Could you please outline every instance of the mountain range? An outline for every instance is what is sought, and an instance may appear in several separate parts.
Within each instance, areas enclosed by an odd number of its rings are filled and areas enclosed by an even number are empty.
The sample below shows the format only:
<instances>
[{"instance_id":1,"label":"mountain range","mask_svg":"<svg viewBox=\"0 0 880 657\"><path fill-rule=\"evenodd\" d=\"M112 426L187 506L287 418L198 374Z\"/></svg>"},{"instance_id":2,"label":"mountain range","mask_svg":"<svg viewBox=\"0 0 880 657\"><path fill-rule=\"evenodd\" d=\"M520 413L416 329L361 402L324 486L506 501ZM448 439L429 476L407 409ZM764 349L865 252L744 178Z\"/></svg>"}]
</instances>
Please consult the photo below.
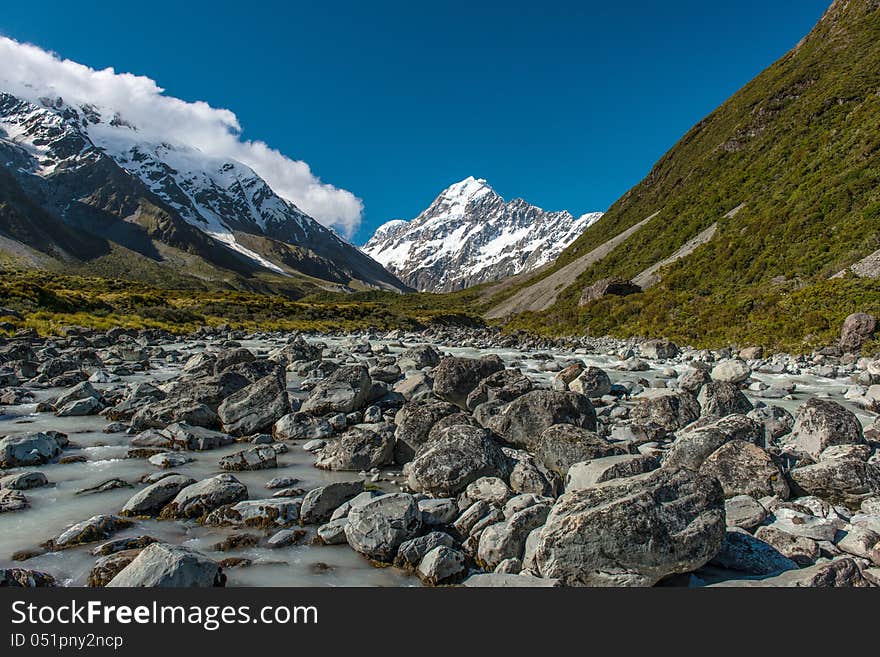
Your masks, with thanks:
<instances>
[{"instance_id":1,"label":"mountain range","mask_svg":"<svg viewBox=\"0 0 880 657\"><path fill-rule=\"evenodd\" d=\"M521 199L506 201L493 190L485 180L468 177L442 191L425 211L411 221L392 220L379 227L362 249L408 285L420 291L450 292L536 270L550 263L587 228L603 215L597 212L575 217L566 211L548 212Z\"/></svg>"},{"instance_id":2,"label":"mountain range","mask_svg":"<svg viewBox=\"0 0 880 657\"><path fill-rule=\"evenodd\" d=\"M312 290L382 289L406 292L407 287L364 253L281 197L251 168L235 160L209 156L191 147L144 137L132 123L111 108L88 105L70 105L61 97L24 98L0 91L0 249L2 259L19 265L117 276L155 283L223 285L256 291L283 291L300 295Z\"/></svg>"}]
</instances>

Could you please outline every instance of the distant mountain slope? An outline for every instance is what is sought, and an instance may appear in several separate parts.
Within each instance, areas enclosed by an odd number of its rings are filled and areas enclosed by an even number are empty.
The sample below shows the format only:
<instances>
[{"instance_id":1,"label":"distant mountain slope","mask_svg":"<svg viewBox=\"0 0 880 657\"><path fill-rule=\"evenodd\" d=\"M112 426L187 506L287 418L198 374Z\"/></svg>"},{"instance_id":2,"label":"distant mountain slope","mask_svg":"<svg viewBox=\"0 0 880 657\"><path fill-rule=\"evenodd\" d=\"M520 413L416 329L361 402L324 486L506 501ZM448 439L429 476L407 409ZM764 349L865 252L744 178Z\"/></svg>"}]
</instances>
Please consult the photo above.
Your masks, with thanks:
<instances>
[{"instance_id":1,"label":"distant mountain slope","mask_svg":"<svg viewBox=\"0 0 880 657\"><path fill-rule=\"evenodd\" d=\"M601 213L592 213L576 218L567 212L547 212L518 198L506 203L483 179L468 178L445 189L427 209L412 221L394 220L379 227L362 249L409 285L421 291L449 292L535 270L550 262L588 227L601 218Z\"/></svg>"},{"instance_id":2,"label":"distant mountain slope","mask_svg":"<svg viewBox=\"0 0 880 657\"><path fill-rule=\"evenodd\" d=\"M285 278L311 279L313 285L335 289L377 288L402 291L407 288L383 267L275 193L251 168L233 160L213 158L182 145L144 140L135 126L110 108L68 105L62 98L25 99L0 91L0 156L6 180L0 191L0 205L17 208L17 230L11 230L11 213L0 227L6 252L15 251L10 244L16 242L54 258L87 266L100 256L124 253L151 261L133 269L122 265L120 274L137 276L137 271L164 267L167 278L192 276L217 282L238 279L238 284L262 288L275 276L283 287L291 287ZM100 267L112 275L115 266L106 257ZM73 244L72 230L82 243Z\"/></svg>"},{"instance_id":3,"label":"distant mountain slope","mask_svg":"<svg viewBox=\"0 0 880 657\"><path fill-rule=\"evenodd\" d=\"M527 281L500 290L488 305L491 316L502 317L528 309L526 302L545 281L636 225L652 217L603 257L585 264L544 311L514 316L509 326L549 332L665 335L698 343L741 341L780 345L829 340L850 311L880 308L880 286L876 281L851 275L828 279L880 249L880 2L876 0L836 0L805 39L688 132L655 166L648 176L614 204L603 218L569 246L552 266ZM605 278L632 279L641 274L654 284L643 294L603 298L579 308L578 302L585 287ZM666 258L670 264L655 271L653 266ZM693 252L680 251L692 239ZM862 266L855 269L869 273L878 269Z\"/></svg>"}]
</instances>

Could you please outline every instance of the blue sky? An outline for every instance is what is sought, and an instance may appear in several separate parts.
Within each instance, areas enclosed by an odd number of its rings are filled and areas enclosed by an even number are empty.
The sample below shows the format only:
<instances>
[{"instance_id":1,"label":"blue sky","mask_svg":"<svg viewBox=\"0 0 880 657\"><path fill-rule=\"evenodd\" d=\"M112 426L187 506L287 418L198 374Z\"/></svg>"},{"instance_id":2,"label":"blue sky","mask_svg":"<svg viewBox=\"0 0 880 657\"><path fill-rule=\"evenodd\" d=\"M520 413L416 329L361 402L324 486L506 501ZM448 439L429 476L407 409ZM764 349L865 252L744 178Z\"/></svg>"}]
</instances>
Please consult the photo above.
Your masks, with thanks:
<instances>
[{"instance_id":1,"label":"blue sky","mask_svg":"<svg viewBox=\"0 0 880 657\"><path fill-rule=\"evenodd\" d=\"M262 140L291 157L308 162L316 175L359 196L365 204L362 225L352 240L361 243L388 218L413 218L446 186L469 175L486 178L504 198L522 197L548 210L602 211L644 176L652 165L685 131L792 46L814 25L831 0L668 0L664 2L458 2L225 2L153 0L149 3L63 2L7 3L0 17L0 32L19 41L27 41L94 68L112 67L152 78L171 95L234 110L244 130L243 138Z\"/></svg>"}]
</instances>

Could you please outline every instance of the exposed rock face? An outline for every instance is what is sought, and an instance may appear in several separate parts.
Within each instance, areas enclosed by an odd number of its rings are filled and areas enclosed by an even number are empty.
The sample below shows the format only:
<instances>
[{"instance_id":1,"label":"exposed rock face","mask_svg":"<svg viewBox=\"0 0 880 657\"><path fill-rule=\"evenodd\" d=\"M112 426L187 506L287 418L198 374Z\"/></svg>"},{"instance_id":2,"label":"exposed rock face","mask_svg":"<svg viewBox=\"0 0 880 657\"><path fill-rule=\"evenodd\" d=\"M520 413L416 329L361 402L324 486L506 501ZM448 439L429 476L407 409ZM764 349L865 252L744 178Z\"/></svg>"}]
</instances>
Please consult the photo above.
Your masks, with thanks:
<instances>
[{"instance_id":1,"label":"exposed rock face","mask_svg":"<svg viewBox=\"0 0 880 657\"><path fill-rule=\"evenodd\" d=\"M509 444L521 448L534 449L538 438L548 428L556 424L568 424L592 431L596 430L596 415L594 407L587 397L578 393L549 390L535 390L519 397L505 407L488 422L487 427Z\"/></svg>"},{"instance_id":2,"label":"exposed rock face","mask_svg":"<svg viewBox=\"0 0 880 657\"><path fill-rule=\"evenodd\" d=\"M579 300L579 306L584 306L607 296L625 296L642 292L642 288L631 281L615 278L600 279L600 280L586 288L584 290Z\"/></svg>"},{"instance_id":3,"label":"exposed rock face","mask_svg":"<svg viewBox=\"0 0 880 657\"><path fill-rule=\"evenodd\" d=\"M753 405L736 385L730 382L722 381L711 381L701 387L697 398L701 408L701 413L705 416L715 416L722 417L732 414L744 414L753 410Z\"/></svg>"},{"instance_id":4,"label":"exposed rock face","mask_svg":"<svg viewBox=\"0 0 880 657\"><path fill-rule=\"evenodd\" d=\"M767 453L760 447L750 442L739 440L734 440L724 444L707 457L700 467L700 473L716 477L721 484L725 497L733 497L739 495L748 495L755 498L775 495L784 500L788 498L789 490L783 474Z\"/></svg>"},{"instance_id":5,"label":"exposed rock face","mask_svg":"<svg viewBox=\"0 0 880 657\"><path fill-rule=\"evenodd\" d=\"M575 463L569 468L565 481L565 492L590 488L610 480L643 474L656 469L661 466L654 456L639 454L623 454L602 457L587 461Z\"/></svg>"},{"instance_id":6,"label":"exposed rock face","mask_svg":"<svg viewBox=\"0 0 880 657\"><path fill-rule=\"evenodd\" d=\"M791 433L785 438L785 442L796 449L805 453L817 460L824 449L834 445L852 444L864 442L861 424L853 413L836 402L815 398L811 398L798 409L794 426Z\"/></svg>"},{"instance_id":7,"label":"exposed rock face","mask_svg":"<svg viewBox=\"0 0 880 657\"><path fill-rule=\"evenodd\" d=\"M535 556L537 566L543 577L557 578L570 585L619 586L651 586L668 575L689 572L705 564L719 552L725 533L723 491L715 479L685 471L662 468L648 474L610 481L592 488L566 493L556 502L541 533Z\"/></svg>"},{"instance_id":8,"label":"exposed rock face","mask_svg":"<svg viewBox=\"0 0 880 657\"><path fill-rule=\"evenodd\" d=\"M394 220L380 226L364 247L364 251L384 265L410 286L423 291L448 292L534 270L551 261L584 230L601 217L601 213L592 213L576 218L567 212L546 212L518 198L507 203L491 189L485 181L469 177L443 191L423 213L411 221Z\"/></svg>"},{"instance_id":9,"label":"exposed rock face","mask_svg":"<svg viewBox=\"0 0 880 657\"><path fill-rule=\"evenodd\" d=\"M724 444L736 440L763 446L764 438L764 427L745 415L730 415L717 421L682 432L672 445L666 454L663 461L665 467L682 467L695 471L699 470L707 458Z\"/></svg>"},{"instance_id":10,"label":"exposed rock face","mask_svg":"<svg viewBox=\"0 0 880 657\"><path fill-rule=\"evenodd\" d=\"M303 499L301 510L301 519L304 524L316 524L326 522L338 507L363 492L364 486L360 480L353 482L336 482L311 490Z\"/></svg>"},{"instance_id":11,"label":"exposed rock face","mask_svg":"<svg viewBox=\"0 0 880 657\"><path fill-rule=\"evenodd\" d=\"M872 338L877 327L877 321L874 316L866 313L855 313L848 316L843 323L839 345L841 350L845 352L859 352L864 344Z\"/></svg>"},{"instance_id":12,"label":"exposed rock face","mask_svg":"<svg viewBox=\"0 0 880 657\"><path fill-rule=\"evenodd\" d=\"M225 585L226 578L218 564L200 553L188 547L155 542L143 549L134 560L125 567L106 586L113 587L216 587Z\"/></svg>"}]
</instances>

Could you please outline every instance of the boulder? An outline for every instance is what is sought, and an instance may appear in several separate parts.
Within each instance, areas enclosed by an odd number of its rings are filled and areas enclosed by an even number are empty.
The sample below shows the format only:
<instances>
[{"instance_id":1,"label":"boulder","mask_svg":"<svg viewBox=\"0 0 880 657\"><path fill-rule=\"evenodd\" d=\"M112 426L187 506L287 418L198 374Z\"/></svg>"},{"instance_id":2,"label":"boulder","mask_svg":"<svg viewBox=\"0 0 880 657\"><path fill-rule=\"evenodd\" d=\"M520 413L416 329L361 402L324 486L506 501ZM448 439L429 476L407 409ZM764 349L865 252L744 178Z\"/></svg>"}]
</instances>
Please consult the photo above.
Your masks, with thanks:
<instances>
[{"instance_id":1,"label":"boulder","mask_svg":"<svg viewBox=\"0 0 880 657\"><path fill-rule=\"evenodd\" d=\"M631 411L630 418L635 426L654 427L665 433L672 433L684 427L698 419L700 415L700 406L695 397L688 392L680 392L661 395L641 400Z\"/></svg>"},{"instance_id":2,"label":"boulder","mask_svg":"<svg viewBox=\"0 0 880 657\"><path fill-rule=\"evenodd\" d=\"M661 467L656 458L650 455L636 454L621 454L619 455L612 455L572 464L567 473L565 480L565 488L566 492L591 488L596 485L614 479L629 477L649 472Z\"/></svg>"},{"instance_id":3,"label":"boulder","mask_svg":"<svg viewBox=\"0 0 880 657\"><path fill-rule=\"evenodd\" d=\"M302 412L314 415L326 415L332 413L351 413L362 409L368 403L372 382L367 368L362 365L351 365L340 367L315 386L301 408Z\"/></svg>"},{"instance_id":4,"label":"boulder","mask_svg":"<svg viewBox=\"0 0 880 657\"><path fill-rule=\"evenodd\" d=\"M735 384L741 383L747 380L751 375L751 370L747 364L743 360L737 359L731 359L719 363L711 370L711 377L713 381Z\"/></svg>"},{"instance_id":5,"label":"boulder","mask_svg":"<svg viewBox=\"0 0 880 657\"><path fill-rule=\"evenodd\" d=\"M642 356L649 359L658 360L665 360L675 358L680 352L679 348L671 341L664 339L651 339L642 343L639 348Z\"/></svg>"},{"instance_id":6,"label":"boulder","mask_svg":"<svg viewBox=\"0 0 880 657\"><path fill-rule=\"evenodd\" d=\"M509 402L533 389L532 381L518 370L506 369L490 375L483 379L479 383L468 395L466 401L466 407L471 411L481 404L491 401L498 401Z\"/></svg>"},{"instance_id":7,"label":"boulder","mask_svg":"<svg viewBox=\"0 0 880 657\"><path fill-rule=\"evenodd\" d=\"M449 546L439 545L426 554L416 568L416 574L426 583L434 586L455 583L463 579L467 572L467 556L462 552Z\"/></svg>"},{"instance_id":8,"label":"boulder","mask_svg":"<svg viewBox=\"0 0 880 657\"><path fill-rule=\"evenodd\" d=\"M509 444L524 449L534 449L538 438L549 427L559 424L567 424L593 431L597 428L596 413L592 404L586 396L571 391L535 390L519 397L501 409L499 413L489 419L487 427Z\"/></svg>"},{"instance_id":9,"label":"boulder","mask_svg":"<svg viewBox=\"0 0 880 657\"><path fill-rule=\"evenodd\" d=\"M306 524L319 524L327 521L338 507L363 492L363 481L355 481L353 482L335 482L309 491L303 499L301 509L301 523Z\"/></svg>"},{"instance_id":10,"label":"boulder","mask_svg":"<svg viewBox=\"0 0 880 657\"><path fill-rule=\"evenodd\" d=\"M501 562L511 558L522 559L524 553L526 540L531 531L544 525L550 512L550 506L546 504L534 504L514 513L505 521L490 525L484 529L480 536L477 553L477 558L482 567L487 570L494 570Z\"/></svg>"},{"instance_id":11,"label":"boulder","mask_svg":"<svg viewBox=\"0 0 880 657\"><path fill-rule=\"evenodd\" d=\"M663 459L664 466L673 468L682 467L695 471L699 470L705 460L722 445L734 440L744 441L757 445L764 445L764 427L745 415L731 415L715 421L680 432Z\"/></svg>"},{"instance_id":12,"label":"boulder","mask_svg":"<svg viewBox=\"0 0 880 657\"><path fill-rule=\"evenodd\" d=\"M784 555L771 545L742 530L727 531L719 553L713 557L711 564L718 567L759 576L770 576L798 568L798 564Z\"/></svg>"},{"instance_id":13,"label":"boulder","mask_svg":"<svg viewBox=\"0 0 880 657\"><path fill-rule=\"evenodd\" d=\"M363 504L352 508L349 514L345 532L349 545L358 552L373 560L388 563L393 561L399 547L403 542L415 537L421 526L421 515L414 497L405 493L392 493L378 496Z\"/></svg>"},{"instance_id":14,"label":"boulder","mask_svg":"<svg viewBox=\"0 0 880 657\"><path fill-rule=\"evenodd\" d=\"M859 352L864 344L873 337L877 324L876 318L872 315L860 312L849 315L843 322L839 344L840 349L844 352Z\"/></svg>"},{"instance_id":15,"label":"boulder","mask_svg":"<svg viewBox=\"0 0 880 657\"><path fill-rule=\"evenodd\" d=\"M131 517L144 516L157 516L163 508L177 496L180 491L197 482L193 479L183 475L171 474L139 491L126 502L119 515Z\"/></svg>"},{"instance_id":16,"label":"boulder","mask_svg":"<svg viewBox=\"0 0 880 657\"><path fill-rule=\"evenodd\" d=\"M8 436L0 440L0 468L9 468L44 464L60 455L62 450L57 438L52 434L40 432L27 434Z\"/></svg>"},{"instance_id":17,"label":"boulder","mask_svg":"<svg viewBox=\"0 0 880 657\"><path fill-rule=\"evenodd\" d=\"M418 345L404 351L398 358L397 365L404 372L414 370L420 370L424 368L436 366L440 361L441 356L434 346L428 345Z\"/></svg>"},{"instance_id":18,"label":"boulder","mask_svg":"<svg viewBox=\"0 0 880 657\"><path fill-rule=\"evenodd\" d=\"M226 398L220 405L217 412L226 432L236 436L246 436L269 431L275 422L290 412L291 410L282 372L276 372L260 379Z\"/></svg>"},{"instance_id":19,"label":"boulder","mask_svg":"<svg viewBox=\"0 0 880 657\"><path fill-rule=\"evenodd\" d=\"M448 547L452 547L456 544L454 540L449 534L438 531L434 531L424 535L410 539L400 544L394 561L394 565L407 570L411 570L415 569L426 555L435 548L442 546Z\"/></svg>"},{"instance_id":20,"label":"boulder","mask_svg":"<svg viewBox=\"0 0 880 657\"><path fill-rule=\"evenodd\" d=\"M340 438L327 444L315 464L318 468L337 471L359 471L388 466L394 461L394 426L390 424L364 424L354 426L342 434Z\"/></svg>"},{"instance_id":21,"label":"boulder","mask_svg":"<svg viewBox=\"0 0 880 657\"><path fill-rule=\"evenodd\" d=\"M612 385L610 378L606 372L600 368L591 366L585 368L583 372L568 384L568 388L572 391L585 395L591 398L598 398L610 394Z\"/></svg>"},{"instance_id":22,"label":"boulder","mask_svg":"<svg viewBox=\"0 0 880 657\"><path fill-rule=\"evenodd\" d=\"M252 471L277 468L277 452L272 446L261 445L227 455L221 458L219 462L220 468L227 471Z\"/></svg>"},{"instance_id":23,"label":"boulder","mask_svg":"<svg viewBox=\"0 0 880 657\"><path fill-rule=\"evenodd\" d=\"M785 443L798 451L804 452L814 459L818 459L823 450L832 445L855 444L864 442L862 427L857 417L850 411L834 401L815 398L811 398L803 405L798 410L792 431L785 439Z\"/></svg>"},{"instance_id":24,"label":"boulder","mask_svg":"<svg viewBox=\"0 0 880 657\"><path fill-rule=\"evenodd\" d=\"M471 483L482 477L503 477L507 471L507 459L484 429L465 425L449 427L440 438L421 447L414 460L404 466L404 471L410 488L415 491L428 493L436 497L450 497L459 494Z\"/></svg>"},{"instance_id":25,"label":"boulder","mask_svg":"<svg viewBox=\"0 0 880 657\"><path fill-rule=\"evenodd\" d=\"M626 450L607 441L594 432L568 424L556 424L545 429L540 435L534 448L535 456L549 469L564 478L573 464L609 456L626 454Z\"/></svg>"},{"instance_id":26,"label":"boulder","mask_svg":"<svg viewBox=\"0 0 880 657\"><path fill-rule=\"evenodd\" d=\"M780 554L791 560L799 566L809 566L817 560L820 554L818 544L814 539L804 536L797 536L770 526L761 526L756 531L755 538L769 545Z\"/></svg>"},{"instance_id":27,"label":"boulder","mask_svg":"<svg viewBox=\"0 0 880 657\"><path fill-rule=\"evenodd\" d=\"M88 543L107 539L115 533L132 525L132 521L113 515L97 515L75 524L65 530L57 536L47 541L43 546L52 551L60 551Z\"/></svg>"},{"instance_id":28,"label":"boulder","mask_svg":"<svg viewBox=\"0 0 880 657\"><path fill-rule=\"evenodd\" d=\"M757 527L766 519L768 512L758 501L751 497L746 495L738 495L726 499L724 504L725 510L726 523L728 528L737 527L748 531L752 531Z\"/></svg>"},{"instance_id":29,"label":"boulder","mask_svg":"<svg viewBox=\"0 0 880 657\"><path fill-rule=\"evenodd\" d=\"M726 443L713 452L703 461L699 471L703 474L716 477L721 484L725 497L733 497L739 495L746 495L756 498L774 495L783 500L788 498L789 488L783 475L768 453L753 443L741 440L734 440Z\"/></svg>"},{"instance_id":30,"label":"boulder","mask_svg":"<svg viewBox=\"0 0 880 657\"><path fill-rule=\"evenodd\" d=\"M725 527L722 489L716 480L682 469L662 468L643 475L610 481L588 489L569 492L557 500L541 533L535 554L535 563L543 577L557 578L570 585L650 586L672 574L690 572L702 566L718 553L725 534Z\"/></svg>"},{"instance_id":31,"label":"boulder","mask_svg":"<svg viewBox=\"0 0 880 657\"><path fill-rule=\"evenodd\" d=\"M498 356L492 355L477 359L454 357L443 358L431 373L434 379L434 394L441 399L454 404L463 410L467 410L467 400L468 396L482 380L491 375L504 369L504 364Z\"/></svg>"},{"instance_id":32,"label":"boulder","mask_svg":"<svg viewBox=\"0 0 880 657\"><path fill-rule=\"evenodd\" d=\"M231 474L221 474L200 481L182 489L167 506L163 508L160 517L165 518L198 518L207 514L217 508L226 504L231 504L246 499L248 494L247 488Z\"/></svg>"},{"instance_id":33,"label":"boulder","mask_svg":"<svg viewBox=\"0 0 880 657\"><path fill-rule=\"evenodd\" d=\"M863 500L870 498L880 493L880 468L855 458L838 458L821 461L815 464L795 468L788 473L797 488L805 494L817 496L835 503L842 504L856 510Z\"/></svg>"},{"instance_id":34,"label":"boulder","mask_svg":"<svg viewBox=\"0 0 880 657\"><path fill-rule=\"evenodd\" d=\"M45 486L49 484L47 477L44 473L36 471L26 471L10 475L0 478L0 489L13 490L28 490Z\"/></svg>"},{"instance_id":35,"label":"boulder","mask_svg":"<svg viewBox=\"0 0 880 657\"><path fill-rule=\"evenodd\" d=\"M106 585L110 587L121 587L125 588L144 587L217 587L225 585L226 578L218 564L204 555L188 547L163 543L154 543L145 548Z\"/></svg>"},{"instance_id":36,"label":"boulder","mask_svg":"<svg viewBox=\"0 0 880 657\"><path fill-rule=\"evenodd\" d=\"M723 381L711 381L701 387L697 398L700 406L702 415L721 417L733 414L746 414L753 410L754 406L734 383Z\"/></svg>"},{"instance_id":37,"label":"boulder","mask_svg":"<svg viewBox=\"0 0 880 657\"><path fill-rule=\"evenodd\" d=\"M396 428L394 458L397 463L403 464L413 459L417 450L427 441L429 433L436 423L445 417L458 413L459 408L453 404L429 396L405 403L396 414L395 419Z\"/></svg>"}]
</instances>

